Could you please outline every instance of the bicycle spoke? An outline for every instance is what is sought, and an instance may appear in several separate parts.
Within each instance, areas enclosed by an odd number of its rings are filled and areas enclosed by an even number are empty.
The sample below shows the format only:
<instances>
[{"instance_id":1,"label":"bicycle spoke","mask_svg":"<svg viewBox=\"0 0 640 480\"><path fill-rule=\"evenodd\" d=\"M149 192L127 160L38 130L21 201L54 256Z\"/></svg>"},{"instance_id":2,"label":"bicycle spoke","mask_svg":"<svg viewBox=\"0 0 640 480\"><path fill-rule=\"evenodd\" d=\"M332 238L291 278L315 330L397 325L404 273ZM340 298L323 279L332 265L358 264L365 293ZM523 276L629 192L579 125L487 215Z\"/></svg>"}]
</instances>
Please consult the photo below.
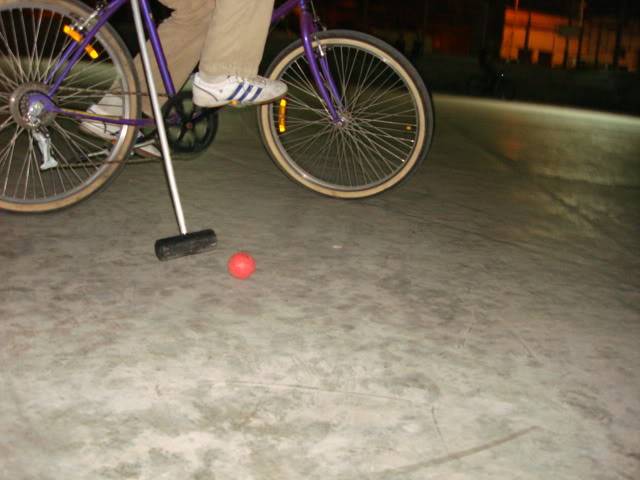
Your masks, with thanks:
<instances>
[{"instance_id":1,"label":"bicycle spoke","mask_svg":"<svg viewBox=\"0 0 640 480\"><path fill-rule=\"evenodd\" d=\"M72 71L65 77L64 82L67 86L76 84L78 80L86 81L87 75L85 68L78 68L78 64ZM104 58L98 61L94 60L90 62L85 62L91 70L97 71L91 75L100 74L98 66L104 65L109 63L109 58ZM79 65L84 65L81 62Z\"/></svg>"},{"instance_id":2,"label":"bicycle spoke","mask_svg":"<svg viewBox=\"0 0 640 480\"><path fill-rule=\"evenodd\" d=\"M77 135L70 131L66 130L57 123L54 126L56 131L64 138L69 146L76 152L80 152L82 156L79 165L83 167L88 173L86 162L90 163L94 170L98 170L99 166L94 163L91 159L95 156L95 152L89 151L90 152L85 151L81 144L82 143L97 147L97 153L103 150L102 148Z\"/></svg>"},{"instance_id":3,"label":"bicycle spoke","mask_svg":"<svg viewBox=\"0 0 640 480\"><path fill-rule=\"evenodd\" d=\"M0 173L4 169L7 173L6 177L3 183L3 196L7 190L12 164L13 156L13 152L15 145L16 138L21 134L22 128L16 125L16 129L11 140L0 150Z\"/></svg>"},{"instance_id":4,"label":"bicycle spoke","mask_svg":"<svg viewBox=\"0 0 640 480\"><path fill-rule=\"evenodd\" d=\"M365 164L371 169L373 174L375 179L384 178L384 172L378 169L376 163L372 162L371 155L380 157L384 162L384 156L376 149L366 148L371 145L369 144L361 138L351 132L346 132L346 135L349 136L350 143L354 144L362 153L360 159L362 160L361 167L364 173L365 172L364 168Z\"/></svg>"},{"instance_id":5,"label":"bicycle spoke","mask_svg":"<svg viewBox=\"0 0 640 480\"><path fill-rule=\"evenodd\" d=\"M402 86L403 84L402 79L396 77L394 81L394 74L392 72L383 82L375 87L375 89L371 89L372 94L376 95L369 99L369 104L374 104L387 93L396 86L398 85ZM368 89L363 89L359 95L352 102L353 109L356 110L356 105L360 103L360 99ZM386 85L390 78L394 82L384 90L380 87ZM372 80L372 83L378 80L384 71L384 70Z\"/></svg>"},{"instance_id":6,"label":"bicycle spoke","mask_svg":"<svg viewBox=\"0 0 640 480\"><path fill-rule=\"evenodd\" d=\"M293 70L289 73L292 75L295 74L297 78L301 80L306 86L306 91L313 97L318 97L317 93L316 93L314 85L305 72L299 62L296 62L295 66L297 70L297 72ZM304 62L309 69L308 60L304 57L303 58Z\"/></svg>"},{"instance_id":7,"label":"bicycle spoke","mask_svg":"<svg viewBox=\"0 0 640 480\"><path fill-rule=\"evenodd\" d=\"M40 187L41 187L42 196L48 195L47 194L47 190L45 186L45 183L42 171L38 164L37 159L37 157L35 153L35 147L33 147L33 139L29 139L32 145L32 149L34 153L34 160L36 164L35 170L37 173L38 178ZM34 198L38 198L38 195L35 194L35 184L34 186Z\"/></svg>"},{"instance_id":8,"label":"bicycle spoke","mask_svg":"<svg viewBox=\"0 0 640 480\"><path fill-rule=\"evenodd\" d=\"M315 142L318 138L325 134L332 126L328 125L323 128L323 129L316 133L296 140L287 142L289 147L292 152L299 151L300 147L307 145L311 142ZM304 151L301 152L304 153Z\"/></svg>"},{"instance_id":9,"label":"bicycle spoke","mask_svg":"<svg viewBox=\"0 0 640 480\"><path fill-rule=\"evenodd\" d=\"M54 124L54 128L63 129L65 130L66 134L74 138L78 141L83 143L88 146L96 149L96 151L104 151L104 145L97 144L90 140L86 137L78 134L68 129L64 129L59 122L55 121ZM75 124L79 125L81 123L75 119L71 118L70 120ZM98 142L100 140L95 137L90 137ZM96 155L93 151L91 155Z\"/></svg>"},{"instance_id":10,"label":"bicycle spoke","mask_svg":"<svg viewBox=\"0 0 640 480\"><path fill-rule=\"evenodd\" d=\"M112 79L104 79L104 80L97 82L88 87L88 89L97 89L98 86L103 85L110 85L114 82L113 81ZM107 91L105 88L105 93L106 95ZM70 85L64 85L67 86L72 86Z\"/></svg>"},{"instance_id":11,"label":"bicycle spoke","mask_svg":"<svg viewBox=\"0 0 640 480\"><path fill-rule=\"evenodd\" d=\"M364 72L364 67L366 60L360 65L360 71L359 69L358 79L355 85L355 93L354 98L351 99L352 102L358 99L360 90L364 87L364 83L363 76L365 80L370 72L375 60L375 57L371 56L367 67L366 72Z\"/></svg>"},{"instance_id":12,"label":"bicycle spoke","mask_svg":"<svg viewBox=\"0 0 640 480\"><path fill-rule=\"evenodd\" d=\"M329 134L327 141L321 149L317 149L305 162L305 164L309 169L313 170L319 161L323 158L325 159L324 165L327 166L329 162L329 159L333 156L332 151L337 141L338 135L338 129L332 129Z\"/></svg>"},{"instance_id":13,"label":"bicycle spoke","mask_svg":"<svg viewBox=\"0 0 640 480\"><path fill-rule=\"evenodd\" d=\"M41 51L39 55L38 54L37 43L34 42L34 51L36 51L37 66L36 68L39 73L37 81L42 82L46 76L46 72L43 72L42 65L43 60L44 56L44 50ZM50 16L46 30L42 37L43 39L43 44L46 45L48 40L51 29L53 19ZM42 18L44 18L44 10L40 9L40 25L42 22Z\"/></svg>"},{"instance_id":14,"label":"bicycle spoke","mask_svg":"<svg viewBox=\"0 0 640 480\"><path fill-rule=\"evenodd\" d=\"M358 109L354 109L354 114L358 115L369 112L373 109L377 109L376 110L375 114L384 113L391 111L396 107L402 104L398 102L398 99L402 98L407 96L404 94L398 94L400 95L393 96L383 101L376 102L372 101L368 104ZM415 112L415 108L412 104L410 111ZM385 108L381 108L384 104ZM392 105L386 105L390 103Z\"/></svg>"},{"instance_id":15,"label":"bicycle spoke","mask_svg":"<svg viewBox=\"0 0 640 480\"><path fill-rule=\"evenodd\" d=\"M17 56L16 56L8 36L1 16L0 17L0 40L2 40L4 44L4 48L9 56L10 62L13 68L12 69L14 73L19 75L22 68ZM3 75L8 82L15 88L20 80L21 79L14 76L12 80L7 77L3 74Z\"/></svg>"},{"instance_id":16,"label":"bicycle spoke","mask_svg":"<svg viewBox=\"0 0 640 480\"><path fill-rule=\"evenodd\" d=\"M337 154L333 153L333 149L337 144L336 140L340 134L335 130L331 130L325 143L317 148L310 156L306 157L305 163L306 167L311 170L315 170L315 166L322 160L324 160L320 173L319 178L326 178L326 170L330 165L331 160ZM306 149L304 153L306 156L308 149ZM313 145L309 145L310 149Z\"/></svg>"},{"instance_id":17,"label":"bicycle spoke","mask_svg":"<svg viewBox=\"0 0 640 480\"><path fill-rule=\"evenodd\" d=\"M297 109L306 112L314 113L317 115L325 119L328 119L325 109L314 108L295 97L288 97L287 102L295 106L293 107L290 105L287 106L287 110L293 110L297 108L294 107L298 107Z\"/></svg>"},{"instance_id":18,"label":"bicycle spoke","mask_svg":"<svg viewBox=\"0 0 640 480\"><path fill-rule=\"evenodd\" d=\"M388 139L390 143L396 142L400 146L407 146L407 144L412 144L413 139L407 138L400 136L400 132L393 130L390 131L380 127L371 122L361 120L356 123L354 123L354 127L366 131L367 127L371 131L372 135L377 136L381 139Z\"/></svg>"},{"instance_id":19,"label":"bicycle spoke","mask_svg":"<svg viewBox=\"0 0 640 480\"><path fill-rule=\"evenodd\" d=\"M338 76L342 88L341 89L342 96L341 100L346 108L349 108L349 104L346 97L347 91L347 87L350 83L351 75L356 61L350 62L351 50L347 50L348 55L346 61L344 58L344 48L339 47L340 57L340 73ZM347 75L346 66L349 65L349 72Z\"/></svg>"},{"instance_id":20,"label":"bicycle spoke","mask_svg":"<svg viewBox=\"0 0 640 480\"><path fill-rule=\"evenodd\" d=\"M353 138L364 143L362 144L367 144L371 145L371 151L378 153L383 151L392 157L398 159L400 165L404 160L404 155L396 149L389 146L389 144L378 135L371 134L370 132L364 132L361 128L356 126L354 130L361 135L356 136L355 134ZM388 156L382 156L383 162L390 166L391 170L395 169Z\"/></svg>"},{"instance_id":21,"label":"bicycle spoke","mask_svg":"<svg viewBox=\"0 0 640 480\"><path fill-rule=\"evenodd\" d=\"M44 195L45 193L45 188L44 183L40 169L38 164L38 160L36 155L34 146L33 141L33 136L31 132L28 132L29 144L27 154L27 161L29 162L33 159L34 166L33 170L38 181L33 181L33 197L37 199L36 188L39 184ZM25 196L28 185L26 183L25 188Z\"/></svg>"},{"instance_id":22,"label":"bicycle spoke","mask_svg":"<svg viewBox=\"0 0 640 480\"><path fill-rule=\"evenodd\" d=\"M70 47L73 40L68 37L63 37L63 42L61 46L57 55L51 55L48 62L45 68L45 79L48 72L55 66L60 62L65 51ZM53 42L54 45L58 43L61 33L63 29L64 18L63 16L59 16L58 24L55 30L56 33Z\"/></svg>"},{"instance_id":23,"label":"bicycle spoke","mask_svg":"<svg viewBox=\"0 0 640 480\"><path fill-rule=\"evenodd\" d=\"M59 157L64 165L61 167L56 168L56 170L65 176L70 186L66 189L73 189L77 184L82 182L82 178L77 174L76 169L72 168L63 168L66 167L70 167L70 165L66 158L65 154L59 149L57 145L53 144L52 145L53 150L57 157ZM69 172L73 173L77 180L74 180L70 177Z\"/></svg>"},{"instance_id":24,"label":"bicycle spoke","mask_svg":"<svg viewBox=\"0 0 640 480\"><path fill-rule=\"evenodd\" d=\"M370 78L369 75L376 71L379 67L379 65L375 65L372 69L371 65L376 61L373 57L369 59L370 64L366 74L362 77L362 72L354 89L354 93L350 98L350 108L353 109L358 103L360 98L365 92L369 90L369 85L365 82ZM369 81L371 85L384 71L384 69L374 77L373 76Z\"/></svg>"},{"instance_id":25,"label":"bicycle spoke","mask_svg":"<svg viewBox=\"0 0 640 480\"><path fill-rule=\"evenodd\" d=\"M305 128L311 128L316 125L326 124L326 121L321 119L322 120L310 121L306 121L296 120L287 122L288 126L286 132L281 135L281 139L291 135ZM295 126L293 128L289 128L291 124Z\"/></svg>"},{"instance_id":26,"label":"bicycle spoke","mask_svg":"<svg viewBox=\"0 0 640 480\"><path fill-rule=\"evenodd\" d=\"M11 196L16 197L21 180L27 168L28 162L23 161L20 168L18 176L15 183L14 193ZM11 159L8 164L11 164L13 159L13 155L17 141L19 137L24 131L24 129L22 129L19 135L12 140L11 152L10 157L11 155ZM10 165L9 168L10 170Z\"/></svg>"},{"instance_id":27,"label":"bicycle spoke","mask_svg":"<svg viewBox=\"0 0 640 480\"><path fill-rule=\"evenodd\" d=\"M23 54L28 58L25 59L30 60L28 55L29 49L29 41L27 37L27 29L25 24L24 15L24 10L20 10L20 26L19 24L22 39L24 43L24 47L25 49ZM33 81L32 74L32 69L27 67L26 77L29 81Z\"/></svg>"},{"instance_id":28,"label":"bicycle spoke","mask_svg":"<svg viewBox=\"0 0 640 480\"><path fill-rule=\"evenodd\" d=\"M34 10L31 8L29 17L25 22L24 15L21 15L22 21L23 31L23 35L25 39L25 53L28 57L29 71L29 77L31 81L35 80L34 75L35 77L35 61L34 52L37 45L37 37L35 37L35 31ZM31 36L27 39L27 33L29 33L29 28L27 28L26 24L30 24L31 30Z\"/></svg>"},{"instance_id":29,"label":"bicycle spoke","mask_svg":"<svg viewBox=\"0 0 640 480\"><path fill-rule=\"evenodd\" d=\"M28 79L24 71L20 54L20 50L17 31L15 24L15 19L14 21L13 15L9 15L11 25L10 29L16 50L16 57L17 67L20 72L21 78L20 76L20 81L23 82L27 81Z\"/></svg>"},{"instance_id":30,"label":"bicycle spoke","mask_svg":"<svg viewBox=\"0 0 640 480\"><path fill-rule=\"evenodd\" d=\"M355 135L352 135L350 131L346 131L345 136L349 137L347 141L354 158L353 165L354 163L354 174L355 176L356 165L360 167L361 172L364 179L364 184L368 184L374 182L377 178L368 174L364 164L368 164L372 169L376 169L371 163L369 157L369 153Z\"/></svg>"}]
</instances>

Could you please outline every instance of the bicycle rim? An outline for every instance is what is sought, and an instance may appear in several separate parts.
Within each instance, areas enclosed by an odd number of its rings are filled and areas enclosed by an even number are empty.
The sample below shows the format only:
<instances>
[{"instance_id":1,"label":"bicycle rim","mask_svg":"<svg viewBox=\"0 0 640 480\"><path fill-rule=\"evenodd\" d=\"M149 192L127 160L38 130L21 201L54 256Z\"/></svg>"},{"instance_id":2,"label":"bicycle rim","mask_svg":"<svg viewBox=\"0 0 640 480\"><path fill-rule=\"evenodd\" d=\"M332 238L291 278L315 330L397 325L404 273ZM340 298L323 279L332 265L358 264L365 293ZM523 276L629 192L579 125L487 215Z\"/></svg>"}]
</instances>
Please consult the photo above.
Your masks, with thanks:
<instances>
[{"instance_id":1,"label":"bicycle rim","mask_svg":"<svg viewBox=\"0 0 640 480\"><path fill-rule=\"evenodd\" d=\"M323 194L345 198L361 198L381 193L404 180L420 162L428 149L432 128L428 93L420 89L415 80L398 58L399 54L381 42L372 43L368 36L354 33L350 36L328 35L320 39L344 108L341 113L345 119L344 125L335 125L316 89L307 60L301 46L284 55L270 73L271 78L279 78L289 85L285 106L281 103L262 107L261 123L267 132L267 146L278 163L289 176L305 186Z\"/></svg>"},{"instance_id":2,"label":"bicycle rim","mask_svg":"<svg viewBox=\"0 0 640 480\"><path fill-rule=\"evenodd\" d=\"M65 207L83 199L98 189L118 170L125 158L135 133L133 127L125 127L109 138L101 138L81 129L81 121L66 115L47 115L38 129L21 124L22 112L20 106L28 92L47 92L46 80L65 50L74 40L63 30L88 12L76 3L65 1L18 2L0 2L0 127L0 208L24 212L43 212ZM118 118L129 118L137 113L137 104L129 92L137 90L127 58L114 36L105 27L91 44L98 58L93 59L87 54L74 67L65 78L54 100L60 108L83 112L102 99L110 108L109 115ZM47 149L41 146L42 134L50 137L50 145ZM44 164L48 155L54 160L55 166ZM104 128L104 123L95 126Z\"/></svg>"}]
</instances>

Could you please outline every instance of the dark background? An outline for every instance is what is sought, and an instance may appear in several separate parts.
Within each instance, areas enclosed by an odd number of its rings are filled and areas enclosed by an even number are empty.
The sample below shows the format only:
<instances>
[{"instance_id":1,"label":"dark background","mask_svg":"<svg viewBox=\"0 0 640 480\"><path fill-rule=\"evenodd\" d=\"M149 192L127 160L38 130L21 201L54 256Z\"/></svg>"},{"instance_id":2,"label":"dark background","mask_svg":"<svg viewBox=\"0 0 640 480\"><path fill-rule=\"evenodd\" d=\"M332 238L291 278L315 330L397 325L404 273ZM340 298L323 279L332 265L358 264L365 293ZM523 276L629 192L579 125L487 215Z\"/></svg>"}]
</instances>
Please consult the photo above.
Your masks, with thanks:
<instances>
[{"instance_id":1,"label":"dark background","mask_svg":"<svg viewBox=\"0 0 640 480\"><path fill-rule=\"evenodd\" d=\"M405 0L393 2L386 0L316 0L316 7L324 23L330 28L352 28L371 33L389 42L408 56L434 91L462 94L479 94L469 89L470 83L487 75L481 59L489 58L495 71L504 73L512 89L511 97L521 100L570 105L636 114L640 113L640 0ZM297 28L295 17L291 16L275 26L265 52L265 64L285 45L296 38ZM124 9L114 20L115 25L135 53L135 43L128 9ZM152 6L159 22L171 12L155 0ZM570 30L570 36L563 36L563 28ZM494 92L480 92L491 96ZM85 0L90 6L95 1Z\"/></svg>"}]
</instances>

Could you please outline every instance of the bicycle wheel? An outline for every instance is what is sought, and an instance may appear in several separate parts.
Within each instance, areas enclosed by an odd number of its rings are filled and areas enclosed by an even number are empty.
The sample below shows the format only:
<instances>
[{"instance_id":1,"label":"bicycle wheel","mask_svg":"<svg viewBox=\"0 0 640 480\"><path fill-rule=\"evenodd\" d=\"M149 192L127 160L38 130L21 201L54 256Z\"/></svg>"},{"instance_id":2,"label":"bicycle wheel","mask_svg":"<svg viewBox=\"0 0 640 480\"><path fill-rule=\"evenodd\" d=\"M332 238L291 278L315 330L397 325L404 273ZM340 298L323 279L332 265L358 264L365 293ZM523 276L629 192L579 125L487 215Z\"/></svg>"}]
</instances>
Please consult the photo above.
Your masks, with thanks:
<instances>
[{"instance_id":1,"label":"bicycle wheel","mask_svg":"<svg viewBox=\"0 0 640 480\"><path fill-rule=\"evenodd\" d=\"M383 192L406 180L425 158L432 142L434 123L431 97L420 76L407 59L391 46L371 36L357 32L337 30L319 33L315 48L322 46L341 98L343 125L337 125L332 121L324 102L317 92L300 40L289 46L273 61L265 76L287 82L289 90L284 102L260 106L258 121L264 145L277 165L294 181L314 191L328 196L349 199L369 197Z\"/></svg>"},{"instance_id":2,"label":"bicycle wheel","mask_svg":"<svg viewBox=\"0 0 640 480\"><path fill-rule=\"evenodd\" d=\"M87 18L91 11L76 0L0 0L0 209L18 212L45 212L63 208L81 201L107 184L121 168L135 139L136 128L124 127L109 138L101 139L85 132L80 121L66 114L43 113L34 123L27 118L28 95L48 92L47 78L68 46L75 41L64 32L65 27ZM102 104L110 104L110 115L119 118L137 118L139 113L138 86L130 54L114 30L106 24L92 43L97 59L87 53L67 75L53 101L62 109L84 111L104 98Z\"/></svg>"}]
</instances>

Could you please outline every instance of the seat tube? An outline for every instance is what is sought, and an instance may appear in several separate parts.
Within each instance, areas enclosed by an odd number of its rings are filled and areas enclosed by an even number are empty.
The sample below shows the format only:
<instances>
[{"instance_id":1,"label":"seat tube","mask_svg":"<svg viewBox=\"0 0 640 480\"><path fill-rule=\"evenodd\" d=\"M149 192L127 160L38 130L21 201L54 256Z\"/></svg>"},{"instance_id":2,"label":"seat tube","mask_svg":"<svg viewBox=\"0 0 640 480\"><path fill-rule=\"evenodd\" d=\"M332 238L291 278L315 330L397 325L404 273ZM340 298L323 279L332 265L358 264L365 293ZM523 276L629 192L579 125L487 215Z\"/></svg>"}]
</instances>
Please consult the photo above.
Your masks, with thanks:
<instances>
[{"instance_id":1,"label":"seat tube","mask_svg":"<svg viewBox=\"0 0 640 480\"><path fill-rule=\"evenodd\" d=\"M159 69L166 93L171 97L176 95L176 90L170 73L162 44L158 34L157 28L153 18L149 4L149 0L138 0L141 7L142 15L149 38Z\"/></svg>"}]
</instances>

